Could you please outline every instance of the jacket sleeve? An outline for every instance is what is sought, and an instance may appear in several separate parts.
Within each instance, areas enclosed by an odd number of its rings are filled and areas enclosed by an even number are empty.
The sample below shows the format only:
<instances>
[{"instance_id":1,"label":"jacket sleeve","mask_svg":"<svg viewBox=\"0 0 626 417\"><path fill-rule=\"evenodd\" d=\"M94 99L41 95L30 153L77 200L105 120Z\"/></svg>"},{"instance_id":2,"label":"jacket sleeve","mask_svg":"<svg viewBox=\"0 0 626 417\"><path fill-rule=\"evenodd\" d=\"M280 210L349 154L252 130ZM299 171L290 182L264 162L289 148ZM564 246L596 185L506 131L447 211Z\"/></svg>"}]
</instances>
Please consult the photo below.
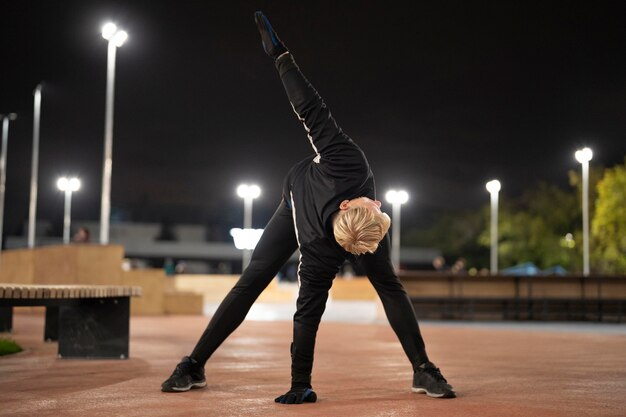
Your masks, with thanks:
<instances>
[{"instance_id":1,"label":"jacket sleeve","mask_svg":"<svg viewBox=\"0 0 626 417\"><path fill-rule=\"evenodd\" d=\"M362 150L347 136L343 133L323 100L314 88L301 72L290 53L284 53L276 62L276 66L279 72L281 80L293 109L298 118L302 122L311 145L316 154L314 162L318 163L322 162L330 174L334 173L341 174L349 165L368 167Z\"/></svg>"}]
</instances>

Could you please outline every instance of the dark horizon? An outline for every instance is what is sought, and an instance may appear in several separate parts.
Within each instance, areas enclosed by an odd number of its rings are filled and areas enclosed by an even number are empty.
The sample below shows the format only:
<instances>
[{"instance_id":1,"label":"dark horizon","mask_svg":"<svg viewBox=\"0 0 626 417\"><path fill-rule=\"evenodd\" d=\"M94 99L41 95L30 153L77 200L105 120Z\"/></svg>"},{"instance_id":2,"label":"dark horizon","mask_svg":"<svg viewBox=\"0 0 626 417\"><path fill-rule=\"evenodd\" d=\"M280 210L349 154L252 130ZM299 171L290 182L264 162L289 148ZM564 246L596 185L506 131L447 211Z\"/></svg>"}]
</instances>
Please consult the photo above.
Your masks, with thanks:
<instances>
[{"instance_id":1,"label":"dark horizon","mask_svg":"<svg viewBox=\"0 0 626 417\"><path fill-rule=\"evenodd\" d=\"M225 230L241 223L242 202L234 191L239 182L256 182L264 192L254 204L254 227L262 227L278 204L283 177L293 164L311 153L305 133L291 110L270 59L263 52L253 18L254 10L264 11L345 132L363 148L376 176L378 195L389 212L383 193L390 188L405 188L412 197L402 212L403 229L420 226L439 211L477 208L489 202L485 182L496 177L503 183L502 198L513 198L539 180L567 187L567 171L580 168L574 157L575 150L587 145L594 150L593 166L623 163L626 152L626 73L624 7L617 2L574 3L562 2L523 3L488 2L477 5L458 1L433 4L384 2L336 2L238 1L222 3L158 1L154 2L69 1L58 4L32 1L7 3L2 18L2 38L11 40L4 48L0 113L18 112L18 119L9 126L4 231L7 236L19 233L28 218L32 140L32 90L44 80L40 148L38 218L62 223L63 197L54 184L61 174L77 174L84 186L72 199L72 220L99 220L106 74L106 42L100 35L101 25L110 18L129 32L129 40L117 53L112 192L113 220L215 224Z\"/></svg>"}]
</instances>

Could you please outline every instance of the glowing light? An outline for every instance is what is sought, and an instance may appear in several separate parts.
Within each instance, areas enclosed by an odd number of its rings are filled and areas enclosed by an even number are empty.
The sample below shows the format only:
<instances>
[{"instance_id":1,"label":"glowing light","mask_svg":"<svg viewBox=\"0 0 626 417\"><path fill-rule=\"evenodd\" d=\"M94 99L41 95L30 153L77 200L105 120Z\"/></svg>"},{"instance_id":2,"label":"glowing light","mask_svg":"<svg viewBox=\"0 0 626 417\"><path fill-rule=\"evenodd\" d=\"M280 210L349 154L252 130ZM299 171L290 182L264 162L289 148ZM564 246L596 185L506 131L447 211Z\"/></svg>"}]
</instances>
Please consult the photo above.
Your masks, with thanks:
<instances>
[{"instance_id":1,"label":"glowing light","mask_svg":"<svg viewBox=\"0 0 626 417\"><path fill-rule=\"evenodd\" d=\"M128 38L127 32L123 30L118 30L118 27L113 23L109 22L104 25L102 29L102 34L103 38L110 42L117 47L121 47L125 42Z\"/></svg>"},{"instance_id":2,"label":"glowing light","mask_svg":"<svg viewBox=\"0 0 626 417\"><path fill-rule=\"evenodd\" d=\"M102 35L104 39L109 40L110 40L117 31L117 27L114 23L110 22L107 22L102 28Z\"/></svg>"},{"instance_id":3,"label":"glowing light","mask_svg":"<svg viewBox=\"0 0 626 417\"><path fill-rule=\"evenodd\" d=\"M409 196L407 192L403 190L389 190L386 194L386 200L391 204L403 204L407 202L409 198Z\"/></svg>"},{"instance_id":4,"label":"glowing light","mask_svg":"<svg viewBox=\"0 0 626 417\"><path fill-rule=\"evenodd\" d=\"M70 191L72 192L77 191L80 189L81 183L79 179L75 177L70 178L64 177L60 177L57 182L57 187L62 191Z\"/></svg>"},{"instance_id":5,"label":"glowing light","mask_svg":"<svg viewBox=\"0 0 626 417\"><path fill-rule=\"evenodd\" d=\"M498 193L501 189L501 183L497 180L492 180L488 182L487 181L486 188L490 193Z\"/></svg>"},{"instance_id":6,"label":"glowing light","mask_svg":"<svg viewBox=\"0 0 626 417\"><path fill-rule=\"evenodd\" d=\"M242 184L238 186L237 191L238 196L242 198L251 198L253 199L259 197L261 193L261 188L256 185L252 185Z\"/></svg>"},{"instance_id":7,"label":"glowing light","mask_svg":"<svg viewBox=\"0 0 626 417\"><path fill-rule=\"evenodd\" d=\"M575 152L575 157L578 162L582 163L589 162L592 158L593 154L591 149L587 147L584 148Z\"/></svg>"},{"instance_id":8,"label":"glowing light","mask_svg":"<svg viewBox=\"0 0 626 417\"><path fill-rule=\"evenodd\" d=\"M232 228L230 231L230 235L233 237L235 246L237 249L244 250L253 250L256 246L262 235L264 229L250 229Z\"/></svg>"},{"instance_id":9,"label":"glowing light","mask_svg":"<svg viewBox=\"0 0 626 417\"><path fill-rule=\"evenodd\" d=\"M121 47L125 42L128 38L128 35L126 31L118 31L113 37L111 41L115 44L116 47Z\"/></svg>"}]
</instances>

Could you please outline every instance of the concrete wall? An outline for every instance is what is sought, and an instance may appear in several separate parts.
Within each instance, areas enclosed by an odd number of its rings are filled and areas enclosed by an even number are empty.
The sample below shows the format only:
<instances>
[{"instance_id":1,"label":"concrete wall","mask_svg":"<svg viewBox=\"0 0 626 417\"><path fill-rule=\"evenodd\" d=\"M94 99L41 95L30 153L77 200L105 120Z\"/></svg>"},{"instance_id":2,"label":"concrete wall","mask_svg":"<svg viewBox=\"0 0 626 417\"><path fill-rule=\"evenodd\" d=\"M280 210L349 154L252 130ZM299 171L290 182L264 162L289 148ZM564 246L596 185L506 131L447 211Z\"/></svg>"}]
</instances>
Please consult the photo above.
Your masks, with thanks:
<instances>
[{"instance_id":1,"label":"concrete wall","mask_svg":"<svg viewBox=\"0 0 626 417\"><path fill-rule=\"evenodd\" d=\"M240 275L176 275L175 280L175 288L179 291L188 291L202 294L205 303L220 303L237 281ZM377 300L377 295L369 280L363 277L358 277L347 279L336 277L330 292L330 298L337 300ZM298 293L298 283L281 283L275 278L262 293L259 298L258 302L275 302L296 301Z\"/></svg>"},{"instance_id":2,"label":"concrete wall","mask_svg":"<svg viewBox=\"0 0 626 417\"><path fill-rule=\"evenodd\" d=\"M62 284L121 285L121 265L124 251L122 246L116 245L100 246L102 245L63 245L43 247L34 249L19 249L3 251L0 256L0 281L28 284Z\"/></svg>"},{"instance_id":3,"label":"concrete wall","mask_svg":"<svg viewBox=\"0 0 626 417\"><path fill-rule=\"evenodd\" d=\"M377 294L372 285L366 277L357 277L348 279L340 278L339 277L334 280L333 285L330 291L330 297L335 300L377 300L378 298Z\"/></svg>"},{"instance_id":4,"label":"concrete wall","mask_svg":"<svg viewBox=\"0 0 626 417\"><path fill-rule=\"evenodd\" d=\"M191 292L203 295L204 303L220 303L239 279L239 275L186 275L184 274L175 276L175 289L178 291ZM297 296L297 284L293 283L281 283L275 278L262 293L257 300L260 302L282 302L295 300Z\"/></svg>"},{"instance_id":5,"label":"concrete wall","mask_svg":"<svg viewBox=\"0 0 626 417\"><path fill-rule=\"evenodd\" d=\"M35 270L34 251L27 249L17 249L13 250L6 250L0 253L0 282L10 283L29 284L34 283Z\"/></svg>"},{"instance_id":6,"label":"concrete wall","mask_svg":"<svg viewBox=\"0 0 626 417\"><path fill-rule=\"evenodd\" d=\"M81 245L60 245L40 247L33 249L16 249L3 251L0 255L0 282L26 284L111 285L141 286L143 296L131 298L131 314L202 314L202 296L194 293L177 293L172 277L166 277L162 269L142 269L122 271L122 262L125 249L120 245L79 244Z\"/></svg>"}]
</instances>

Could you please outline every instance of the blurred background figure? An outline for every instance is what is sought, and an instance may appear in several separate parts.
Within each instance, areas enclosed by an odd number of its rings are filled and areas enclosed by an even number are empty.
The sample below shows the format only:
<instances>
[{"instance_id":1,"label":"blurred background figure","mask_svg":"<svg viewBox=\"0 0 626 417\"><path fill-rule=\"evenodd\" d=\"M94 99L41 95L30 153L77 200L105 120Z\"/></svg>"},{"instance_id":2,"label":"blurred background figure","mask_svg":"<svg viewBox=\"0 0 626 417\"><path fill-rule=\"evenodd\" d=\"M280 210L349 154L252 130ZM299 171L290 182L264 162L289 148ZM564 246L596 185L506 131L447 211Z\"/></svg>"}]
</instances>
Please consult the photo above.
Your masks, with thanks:
<instances>
[{"instance_id":1,"label":"blurred background figure","mask_svg":"<svg viewBox=\"0 0 626 417\"><path fill-rule=\"evenodd\" d=\"M88 228L86 227L80 227L73 237L73 242L76 243L89 243L90 241L90 232Z\"/></svg>"},{"instance_id":2,"label":"blurred background figure","mask_svg":"<svg viewBox=\"0 0 626 417\"><path fill-rule=\"evenodd\" d=\"M170 276L171 276L175 275L175 264L173 259L169 257L165 259L164 263L164 267L165 275Z\"/></svg>"},{"instance_id":3,"label":"blurred background figure","mask_svg":"<svg viewBox=\"0 0 626 417\"><path fill-rule=\"evenodd\" d=\"M448 269L445 259L443 256L438 256L433 259L432 264L435 271L444 271Z\"/></svg>"},{"instance_id":4,"label":"blurred background figure","mask_svg":"<svg viewBox=\"0 0 626 417\"><path fill-rule=\"evenodd\" d=\"M466 264L466 260L462 257L457 259L450 269L453 274L465 274L467 273Z\"/></svg>"},{"instance_id":5,"label":"blurred background figure","mask_svg":"<svg viewBox=\"0 0 626 417\"><path fill-rule=\"evenodd\" d=\"M186 263L183 261L178 261L175 266L175 273L178 274L182 274L186 272Z\"/></svg>"}]
</instances>

